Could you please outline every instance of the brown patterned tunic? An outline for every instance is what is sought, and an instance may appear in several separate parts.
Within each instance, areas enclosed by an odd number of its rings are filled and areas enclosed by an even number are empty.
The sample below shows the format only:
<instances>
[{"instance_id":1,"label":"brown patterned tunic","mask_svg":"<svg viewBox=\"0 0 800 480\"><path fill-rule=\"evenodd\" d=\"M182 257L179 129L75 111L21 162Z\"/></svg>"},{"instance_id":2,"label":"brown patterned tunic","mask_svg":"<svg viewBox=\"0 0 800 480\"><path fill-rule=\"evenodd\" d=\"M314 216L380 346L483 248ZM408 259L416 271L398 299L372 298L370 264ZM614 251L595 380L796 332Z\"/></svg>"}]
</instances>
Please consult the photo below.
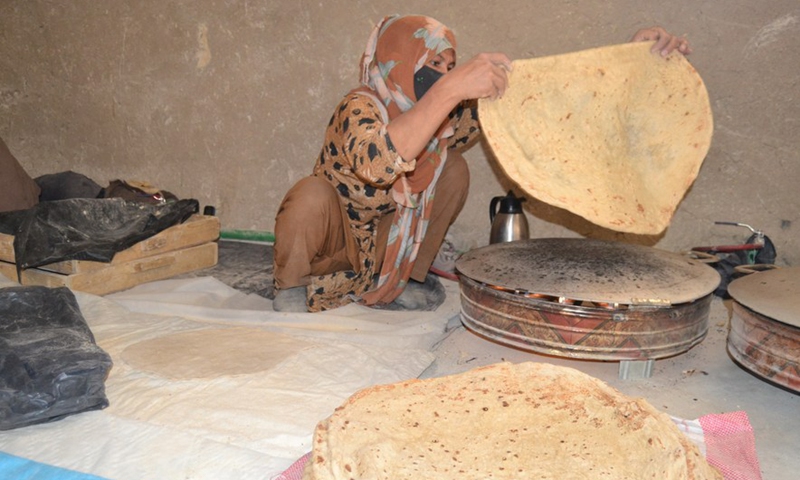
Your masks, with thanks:
<instances>
[{"instance_id":1,"label":"brown patterned tunic","mask_svg":"<svg viewBox=\"0 0 800 480\"><path fill-rule=\"evenodd\" d=\"M355 91L346 95L336 109L326 129L324 145L314 168L314 175L328 180L338 192L347 213L350 231L359 250L359 264L356 271L344 271L313 278L309 299L309 311L318 311L337 307L351 302L370 288L375 272L375 241L378 219L395 209L390 187L400 174L414 169L414 160L406 161L396 151L386 130L386 124L375 97ZM480 134L475 101L462 103L449 115L456 134L449 138L448 148L463 148L471 144Z\"/></svg>"}]
</instances>

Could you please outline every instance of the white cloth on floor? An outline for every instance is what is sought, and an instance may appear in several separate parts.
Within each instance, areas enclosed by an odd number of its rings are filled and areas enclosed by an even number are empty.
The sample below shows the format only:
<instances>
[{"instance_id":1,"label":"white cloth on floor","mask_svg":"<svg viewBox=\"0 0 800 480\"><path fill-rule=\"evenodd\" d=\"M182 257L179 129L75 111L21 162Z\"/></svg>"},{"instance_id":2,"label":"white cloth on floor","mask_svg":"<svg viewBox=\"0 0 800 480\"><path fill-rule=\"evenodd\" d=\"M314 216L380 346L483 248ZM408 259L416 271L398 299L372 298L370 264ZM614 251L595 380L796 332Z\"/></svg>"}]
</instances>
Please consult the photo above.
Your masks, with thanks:
<instances>
[{"instance_id":1,"label":"white cloth on floor","mask_svg":"<svg viewBox=\"0 0 800 480\"><path fill-rule=\"evenodd\" d=\"M105 389L111 405L105 410L79 414L52 423L17 429L0 435L0 451L45 463L118 480L148 478L268 479L278 475L311 447L310 443L315 424L356 391L375 384L390 383L417 377L434 361L430 348L443 336L448 320L459 313L458 285L447 282L447 301L436 312L393 312L352 305L319 314L295 314L272 312L270 300L237 291L212 278L158 281L105 297L75 292L83 315L100 345L115 361ZM121 355L129 347L168 336L204 330L220 331L234 327L246 333L272 332L296 340L297 350L267 370L202 378L170 378L137 368ZM0 288L14 284L0 277Z\"/></svg>"}]
</instances>

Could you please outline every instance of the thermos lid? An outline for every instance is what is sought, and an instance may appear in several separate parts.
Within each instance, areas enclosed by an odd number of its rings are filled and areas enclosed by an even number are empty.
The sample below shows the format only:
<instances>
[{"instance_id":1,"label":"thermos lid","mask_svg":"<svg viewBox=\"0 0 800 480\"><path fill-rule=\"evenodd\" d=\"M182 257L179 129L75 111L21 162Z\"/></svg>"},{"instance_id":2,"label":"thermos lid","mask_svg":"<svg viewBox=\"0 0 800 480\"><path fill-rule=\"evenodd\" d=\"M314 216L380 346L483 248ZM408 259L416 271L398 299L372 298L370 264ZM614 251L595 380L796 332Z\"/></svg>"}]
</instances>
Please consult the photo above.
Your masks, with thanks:
<instances>
[{"instance_id":1,"label":"thermos lid","mask_svg":"<svg viewBox=\"0 0 800 480\"><path fill-rule=\"evenodd\" d=\"M526 200L523 198L518 198L513 195L512 191L509 191L507 195L500 200L500 206L499 213L510 214L515 214L523 212L522 207L522 201Z\"/></svg>"}]
</instances>

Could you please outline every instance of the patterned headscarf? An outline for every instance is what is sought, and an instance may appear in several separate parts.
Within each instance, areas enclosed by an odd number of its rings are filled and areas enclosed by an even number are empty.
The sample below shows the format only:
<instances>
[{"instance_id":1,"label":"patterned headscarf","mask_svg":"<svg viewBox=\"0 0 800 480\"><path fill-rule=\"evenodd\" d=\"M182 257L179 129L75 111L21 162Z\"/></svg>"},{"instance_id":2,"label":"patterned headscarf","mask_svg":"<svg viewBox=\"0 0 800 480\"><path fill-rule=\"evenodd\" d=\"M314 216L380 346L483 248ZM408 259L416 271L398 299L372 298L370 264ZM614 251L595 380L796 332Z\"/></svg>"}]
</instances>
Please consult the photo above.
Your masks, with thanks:
<instances>
[{"instance_id":1,"label":"patterned headscarf","mask_svg":"<svg viewBox=\"0 0 800 480\"><path fill-rule=\"evenodd\" d=\"M385 18L374 28L361 61L361 83L376 92L386 107L390 121L412 107L417 100L414 91L414 74L434 57L447 49L455 50L456 44L455 37L451 30L435 19L424 16L402 16L394 15ZM445 120L427 147L417 158L417 163L414 171L407 174L395 186L395 197L419 193L425 190L433 178L435 169L439 166L440 160L436 152L449 124L449 120Z\"/></svg>"},{"instance_id":2,"label":"patterned headscarf","mask_svg":"<svg viewBox=\"0 0 800 480\"><path fill-rule=\"evenodd\" d=\"M446 49L455 49L456 44L453 32L436 20L425 16L394 16L385 17L374 29L369 39L361 64L362 70L361 81L364 86L376 93L386 109L390 121L411 108L417 100L414 90L414 74L432 58ZM425 235L432 208L435 185L445 163L447 147L443 139L454 134L447 117L426 147L417 157L414 171L401 175L392 186L392 195L397 205L377 286L362 296L362 301L367 304L389 303L402 293L410 276L421 242Z\"/></svg>"}]
</instances>

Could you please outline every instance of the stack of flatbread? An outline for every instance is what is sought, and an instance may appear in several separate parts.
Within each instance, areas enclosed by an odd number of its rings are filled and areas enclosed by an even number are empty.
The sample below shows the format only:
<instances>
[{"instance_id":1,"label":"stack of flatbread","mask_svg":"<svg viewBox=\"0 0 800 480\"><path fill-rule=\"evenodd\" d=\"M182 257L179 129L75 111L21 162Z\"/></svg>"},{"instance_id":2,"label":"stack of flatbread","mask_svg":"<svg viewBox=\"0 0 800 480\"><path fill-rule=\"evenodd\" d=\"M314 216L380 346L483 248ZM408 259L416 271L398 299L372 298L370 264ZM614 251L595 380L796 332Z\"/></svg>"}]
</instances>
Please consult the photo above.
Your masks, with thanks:
<instances>
[{"instance_id":1,"label":"stack of flatbread","mask_svg":"<svg viewBox=\"0 0 800 480\"><path fill-rule=\"evenodd\" d=\"M706 462L696 446L682 434L667 415L658 411L644 400L629 398L599 380L573 369L538 363L502 363L452 376L373 387L357 393L318 426L314 435L313 451L304 471L304 480L361 479L659 479L722 479L721 474Z\"/></svg>"},{"instance_id":2,"label":"stack of flatbread","mask_svg":"<svg viewBox=\"0 0 800 480\"><path fill-rule=\"evenodd\" d=\"M665 58L650 52L652 42L636 42L547 57L514 61L508 89L502 99L479 101L479 115L482 128L497 160L509 177L531 196L579 215L600 226L623 232L652 235L661 233L669 224L678 205L695 179L710 146L713 122L707 91L698 73L680 53L674 52Z\"/></svg>"}]
</instances>

